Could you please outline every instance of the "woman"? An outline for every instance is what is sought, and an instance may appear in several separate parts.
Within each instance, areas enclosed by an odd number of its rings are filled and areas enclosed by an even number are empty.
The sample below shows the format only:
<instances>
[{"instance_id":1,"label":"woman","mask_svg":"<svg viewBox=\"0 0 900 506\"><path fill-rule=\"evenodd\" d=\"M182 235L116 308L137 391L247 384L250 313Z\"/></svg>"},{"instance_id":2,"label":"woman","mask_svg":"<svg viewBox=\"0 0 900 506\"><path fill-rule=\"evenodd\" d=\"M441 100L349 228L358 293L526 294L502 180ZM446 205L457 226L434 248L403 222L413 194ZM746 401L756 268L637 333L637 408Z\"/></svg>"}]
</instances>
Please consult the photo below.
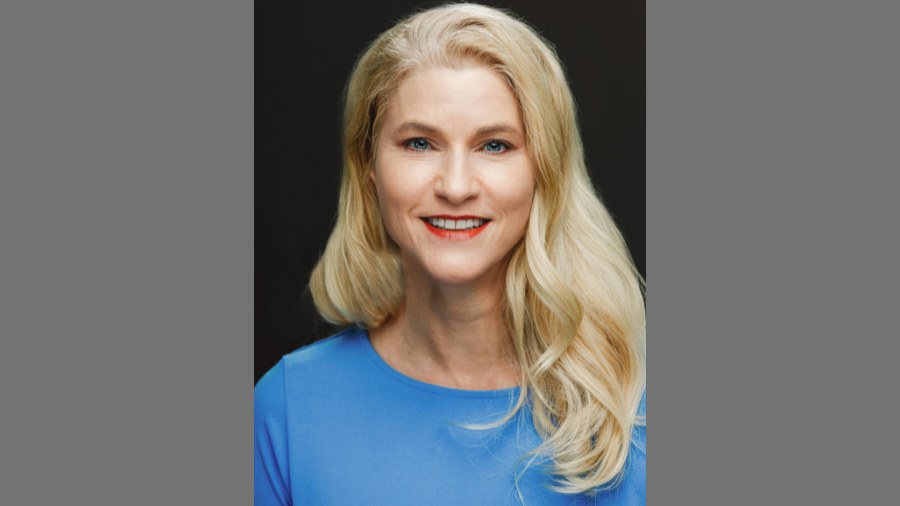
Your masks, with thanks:
<instances>
[{"instance_id":1,"label":"woman","mask_svg":"<svg viewBox=\"0 0 900 506\"><path fill-rule=\"evenodd\" d=\"M286 356L256 386L256 504L644 504L645 459L642 398L644 389L644 314L641 282L620 235L589 183L571 95L556 54L529 26L496 9L458 3L414 14L380 36L359 59L348 84L344 120L344 165L338 221L310 283L317 309L330 322L349 326L345 331Z\"/></svg>"}]
</instances>

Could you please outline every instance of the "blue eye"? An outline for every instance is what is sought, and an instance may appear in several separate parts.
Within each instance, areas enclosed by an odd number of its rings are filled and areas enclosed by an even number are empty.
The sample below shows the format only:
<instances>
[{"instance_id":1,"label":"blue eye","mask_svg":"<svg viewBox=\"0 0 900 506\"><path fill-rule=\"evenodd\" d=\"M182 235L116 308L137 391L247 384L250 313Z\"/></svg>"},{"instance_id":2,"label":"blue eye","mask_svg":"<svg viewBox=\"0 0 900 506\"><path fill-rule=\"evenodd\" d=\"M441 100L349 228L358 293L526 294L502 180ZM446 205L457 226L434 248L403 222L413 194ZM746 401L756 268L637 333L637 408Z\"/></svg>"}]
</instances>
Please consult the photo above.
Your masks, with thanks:
<instances>
[{"instance_id":1,"label":"blue eye","mask_svg":"<svg viewBox=\"0 0 900 506\"><path fill-rule=\"evenodd\" d=\"M423 151L427 150L431 147L429 142L423 138L414 138L406 141L406 146L411 149L417 151Z\"/></svg>"},{"instance_id":2,"label":"blue eye","mask_svg":"<svg viewBox=\"0 0 900 506\"><path fill-rule=\"evenodd\" d=\"M484 146L484 150L490 153L501 153L507 150L510 147L504 142L496 140L492 140L487 142Z\"/></svg>"}]
</instances>

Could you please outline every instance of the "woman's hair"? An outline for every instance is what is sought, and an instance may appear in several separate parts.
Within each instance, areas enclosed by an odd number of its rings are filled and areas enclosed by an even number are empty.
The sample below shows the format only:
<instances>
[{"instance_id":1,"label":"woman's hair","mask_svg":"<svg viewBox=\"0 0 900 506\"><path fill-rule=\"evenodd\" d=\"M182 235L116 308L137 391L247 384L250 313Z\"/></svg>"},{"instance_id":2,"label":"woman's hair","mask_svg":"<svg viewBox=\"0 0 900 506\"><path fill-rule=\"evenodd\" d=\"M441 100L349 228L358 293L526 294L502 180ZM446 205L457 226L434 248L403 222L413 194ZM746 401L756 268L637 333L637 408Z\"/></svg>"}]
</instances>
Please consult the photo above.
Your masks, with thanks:
<instances>
[{"instance_id":1,"label":"woman's hair","mask_svg":"<svg viewBox=\"0 0 900 506\"><path fill-rule=\"evenodd\" d=\"M386 232L369 172L373 166L377 136L388 104L401 81L416 69L490 67L505 79L518 101L536 185L526 234L513 250L506 278L504 298L505 320L517 354L521 378L520 397L511 411L496 424L505 423L529 401L542 443L533 454L551 456L557 491L565 493L591 492L616 485L623 474L634 425L644 423L636 415L645 385L645 322L642 283L619 230L593 190L586 168L573 99L558 57L550 45L523 22L502 11L480 5L452 4L413 14L377 38L360 57L347 84L343 122L344 164L337 221L324 253L311 276L310 286L317 309L326 320L341 325L379 326L393 314L404 300L404 276L398 249Z\"/></svg>"}]
</instances>

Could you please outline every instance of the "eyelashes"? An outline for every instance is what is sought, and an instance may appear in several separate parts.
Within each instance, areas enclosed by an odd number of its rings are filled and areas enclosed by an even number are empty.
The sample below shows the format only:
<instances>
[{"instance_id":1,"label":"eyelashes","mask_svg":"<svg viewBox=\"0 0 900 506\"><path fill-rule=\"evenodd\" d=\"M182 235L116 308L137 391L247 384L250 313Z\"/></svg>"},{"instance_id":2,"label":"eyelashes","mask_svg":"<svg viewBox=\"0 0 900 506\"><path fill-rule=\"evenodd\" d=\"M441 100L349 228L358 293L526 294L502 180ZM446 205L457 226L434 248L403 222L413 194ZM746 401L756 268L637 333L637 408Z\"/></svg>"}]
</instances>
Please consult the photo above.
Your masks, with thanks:
<instances>
[{"instance_id":1,"label":"eyelashes","mask_svg":"<svg viewBox=\"0 0 900 506\"><path fill-rule=\"evenodd\" d=\"M481 149L485 152L491 154L500 154L512 149L512 145L508 142L501 139L489 139L481 145ZM410 151L417 152L425 152L433 149L431 142L422 137L415 137L403 141L402 145Z\"/></svg>"}]
</instances>

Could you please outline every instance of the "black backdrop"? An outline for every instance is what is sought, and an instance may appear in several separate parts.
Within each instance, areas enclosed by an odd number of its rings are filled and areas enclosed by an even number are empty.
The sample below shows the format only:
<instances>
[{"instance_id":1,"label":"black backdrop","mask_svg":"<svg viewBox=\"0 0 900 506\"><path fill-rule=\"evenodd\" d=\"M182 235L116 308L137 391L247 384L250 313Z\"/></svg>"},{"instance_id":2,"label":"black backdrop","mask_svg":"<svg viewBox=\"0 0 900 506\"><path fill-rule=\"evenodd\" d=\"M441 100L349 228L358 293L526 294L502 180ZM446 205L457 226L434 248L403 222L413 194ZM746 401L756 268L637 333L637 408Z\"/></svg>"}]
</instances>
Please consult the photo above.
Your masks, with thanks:
<instances>
[{"instance_id":1,"label":"black backdrop","mask_svg":"<svg viewBox=\"0 0 900 506\"><path fill-rule=\"evenodd\" d=\"M255 381L284 354L334 331L317 317L306 289L308 278L334 223L340 174L340 132L341 92L358 54L380 33L418 7L428 7L442 3L389 0L366 2L305 2L277 0L255 0L255 11ZM582 0L559 0L511 1L482 3L514 10L555 45L566 69L579 110L579 121L592 181L623 233L640 272L645 273L645 6L643 1L589 2Z\"/></svg>"}]
</instances>

